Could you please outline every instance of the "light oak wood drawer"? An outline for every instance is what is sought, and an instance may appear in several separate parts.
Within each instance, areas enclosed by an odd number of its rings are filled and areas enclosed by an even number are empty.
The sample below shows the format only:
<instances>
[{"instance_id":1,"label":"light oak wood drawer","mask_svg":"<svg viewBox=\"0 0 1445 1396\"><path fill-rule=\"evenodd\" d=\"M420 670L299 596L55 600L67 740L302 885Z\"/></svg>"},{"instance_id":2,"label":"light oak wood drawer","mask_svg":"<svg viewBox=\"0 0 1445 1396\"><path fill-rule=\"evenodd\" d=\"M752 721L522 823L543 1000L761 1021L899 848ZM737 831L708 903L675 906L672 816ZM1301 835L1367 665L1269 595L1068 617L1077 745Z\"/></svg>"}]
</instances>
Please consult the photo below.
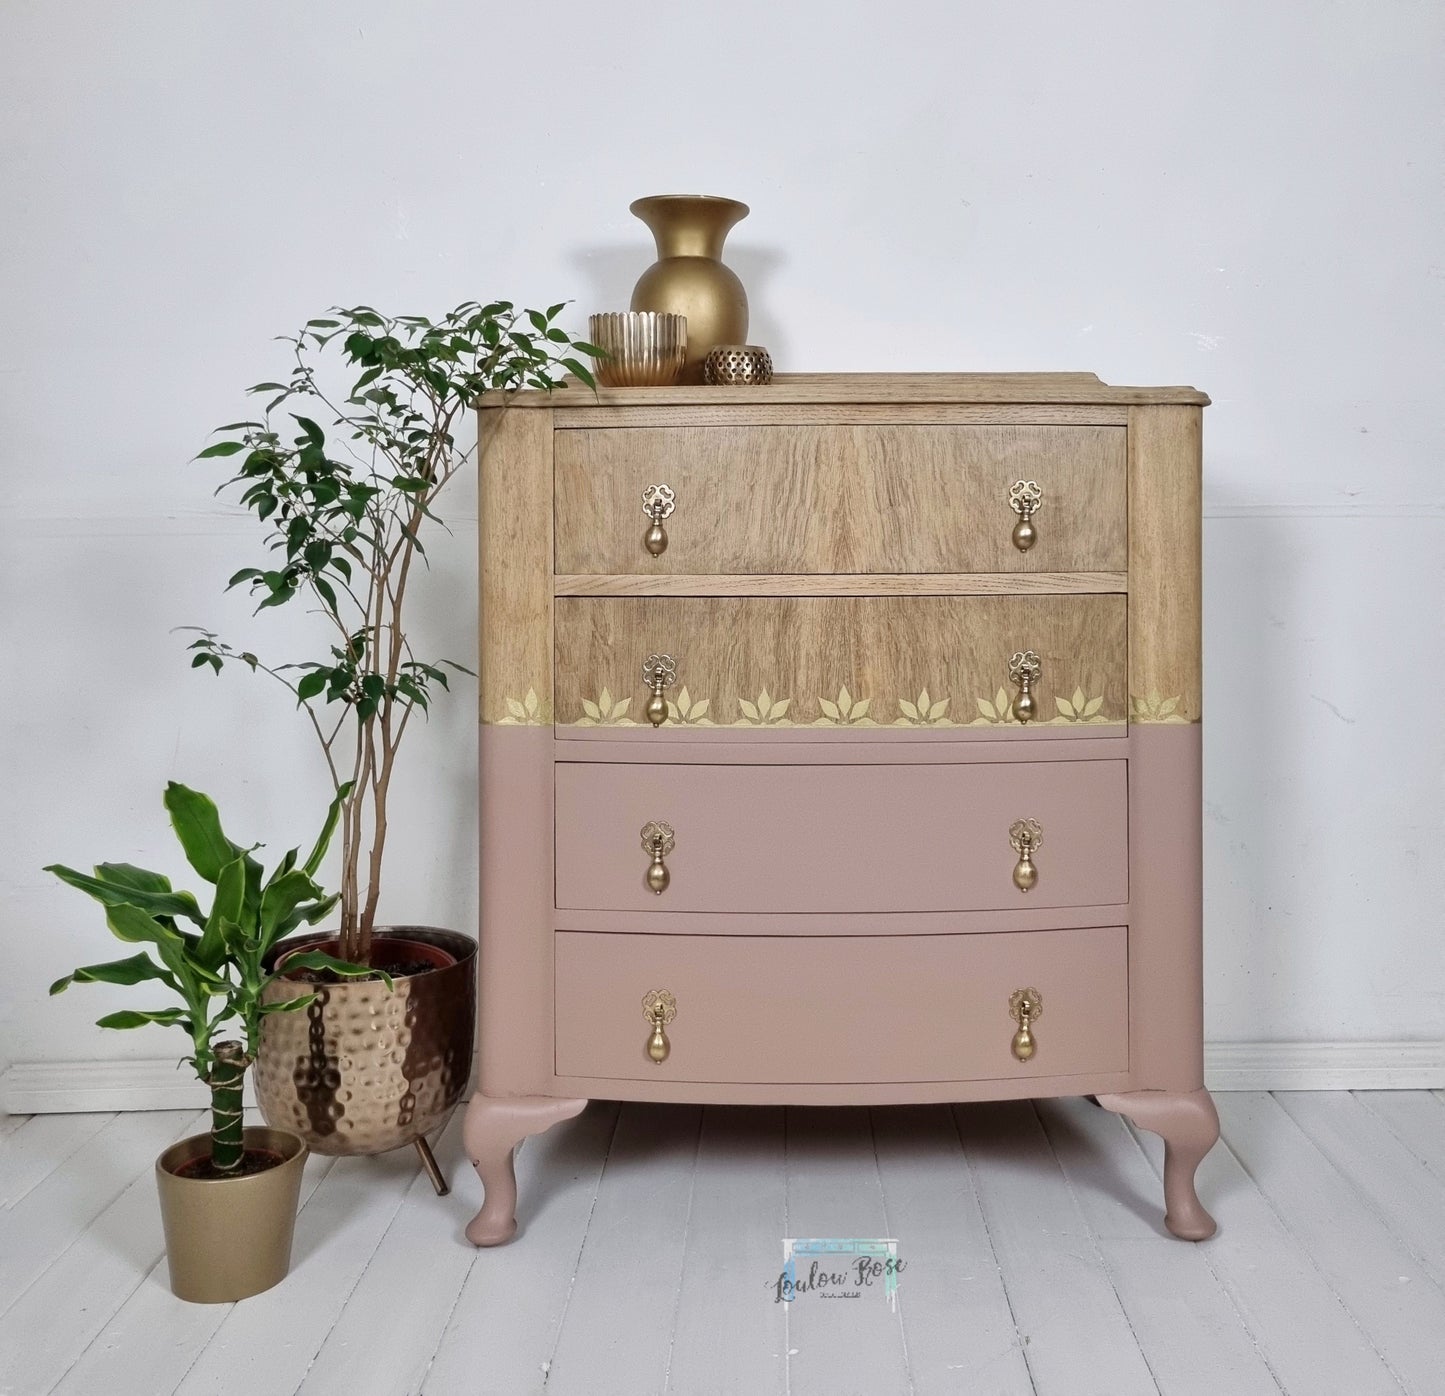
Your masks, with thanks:
<instances>
[{"instance_id":1,"label":"light oak wood drawer","mask_svg":"<svg viewBox=\"0 0 1445 1396\"><path fill-rule=\"evenodd\" d=\"M1127 934L1123 926L1005 934L824 938L699 937L560 932L555 937L556 1072L562 1076L739 1083L822 1083L994 1079L1122 1072L1129 1068ZM1027 1064L1013 1057L1009 997L1021 987L1038 990L1044 1010L1033 1029L1037 1052ZM653 990L666 990L676 998L676 1016L665 1028L671 1051L656 1065L645 1052L650 1030L641 1001Z\"/></svg>"},{"instance_id":2,"label":"light oak wood drawer","mask_svg":"<svg viewBox=\"0 0 1445 1396\"><path fill-rule=\"evenodd\" d=\"M1126 566L1126 429L1120 426L870 425L584 429L559 431L555 438L555 564L558 574L1050 572L1123 570ZM667 484L676 494L666 550L655 558L643 546L642 492L653 484ZM1037 482L1044 500L1034 519L1038 541L1025 553L1014 546L1010 487L1020 480Z\"/></svg>"},{"instance_id":3,"label":"light oak wood drawer","mask_svg":"<svg viewBox=\"0 0 1445 1396\"><path fill-rule=\"evenodd\" d=\"M561 762L556 767L556 905L563 910L780 913L997 910L1124 904L1128 899L1126 761L1038 761L936 765L697 765ZM674 830L675 847L665 858L671 882L660 896L644 885L650 859L642 846L641 831L651 821L665 822ZM1018 854L1010 841L1010 826L1019 819L1037 819L1044 837L1033 858L1039 880L1026 894L1013 883Z\"/></svg>"},{"instance_id":4,"label":"light oak wood drawer","mask_svg":"<svg viewBox=\"0 0 1445 1396\"><path fill-rule=\"evenodd\" d=\"M555 717L559 726L642 723L648 692L641 668L650 653L668 654L676 660L677 679L666 695L672 706L658 738L692 726L1014 726L1009 661L1016 652L1036 651L1043 669L1034 691L1041 723L1095 725L1126 720L1127 602L1123 596L1077 596L646 598L559 598L555 604Z\"/></svg>"}]
</instances>

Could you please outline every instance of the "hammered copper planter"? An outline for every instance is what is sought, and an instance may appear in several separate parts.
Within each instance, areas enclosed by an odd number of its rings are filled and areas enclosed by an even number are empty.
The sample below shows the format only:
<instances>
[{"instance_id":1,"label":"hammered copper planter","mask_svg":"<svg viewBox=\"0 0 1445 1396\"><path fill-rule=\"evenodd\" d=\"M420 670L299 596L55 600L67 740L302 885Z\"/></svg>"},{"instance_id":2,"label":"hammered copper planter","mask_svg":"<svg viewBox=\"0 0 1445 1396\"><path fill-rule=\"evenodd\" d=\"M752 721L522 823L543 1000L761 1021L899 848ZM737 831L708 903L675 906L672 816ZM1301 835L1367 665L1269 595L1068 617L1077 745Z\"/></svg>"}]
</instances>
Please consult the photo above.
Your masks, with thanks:
<instances>
[{"instance_id":1,"label":"hammered copper planter","mask_svg":"<svg viewBox=\"0 0 1445 1396\"><path fill-rule=\"evenodd\" d=\"M314 1152L331 1155L375 1154L415 1143L442 1126L468 1084L475 1033L477 943L471 937L435 927L378 927L377 938L392 934L440 948L456 957L453 964L418 975L394 978L392 990L380 980L311 986L277 978L265 990L266 1001L281 1001L314 987L319 996L307 1009L265 1017L259 1056L253 1071L258 1103L268 1123L298 1132ZM289 938L270 958L334 938L328 933Z\"/></svg>"},{"instance_id":2,"label":"hammered copper planter","mask_svg":"<svg viewBox=\"0 0 1445 1396\"><path fill-rule=\"evenodd\" d=\"M300 1186L307 1148L296 1134L274 1128L248 1127L244 1130L244 1147L278 1153L284 1162L263 1172L232 1178L184 1178L174 1172L194 1159L210 1156L211 1135L191 1136L167 1148L155 1164L172 1292L180 1299L197 1303L231 1303L262 1292L279 1283L288 1274Z\"/></svg>"}]
</instances>

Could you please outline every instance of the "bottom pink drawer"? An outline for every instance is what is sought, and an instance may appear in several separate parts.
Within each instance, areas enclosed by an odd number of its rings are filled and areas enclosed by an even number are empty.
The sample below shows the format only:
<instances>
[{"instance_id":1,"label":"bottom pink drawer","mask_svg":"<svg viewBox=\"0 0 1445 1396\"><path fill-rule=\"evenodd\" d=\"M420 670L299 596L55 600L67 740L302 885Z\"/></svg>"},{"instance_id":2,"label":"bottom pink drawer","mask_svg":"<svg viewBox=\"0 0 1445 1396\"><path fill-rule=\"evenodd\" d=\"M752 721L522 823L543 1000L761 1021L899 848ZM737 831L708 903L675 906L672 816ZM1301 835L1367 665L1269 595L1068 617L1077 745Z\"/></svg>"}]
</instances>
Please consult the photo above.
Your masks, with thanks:
<instances>
[{"instance_id":1,"label":"bottom pink drawer","mask_svg":"<svg viewBox=\"0 0 1445 1396\"><path fill-rule=\"evenodd\" d=\"M1128 1070L1127 930L1122 926L1018 933L825 937L705 936L563 932L556 933L556 1071L561 1076L743 1083L919 1082L1120 1072ZM1027 1064L1014 1058L1009 1000L1015 989L1036 988L1044 1008L1034 1028L1037 1051ZM652 990L667 990L676 1000L676 1016L665 1029L671 1052L660 1066L646 1055L650 1028L641 1003Z\"/></svg>"}]
</instances>

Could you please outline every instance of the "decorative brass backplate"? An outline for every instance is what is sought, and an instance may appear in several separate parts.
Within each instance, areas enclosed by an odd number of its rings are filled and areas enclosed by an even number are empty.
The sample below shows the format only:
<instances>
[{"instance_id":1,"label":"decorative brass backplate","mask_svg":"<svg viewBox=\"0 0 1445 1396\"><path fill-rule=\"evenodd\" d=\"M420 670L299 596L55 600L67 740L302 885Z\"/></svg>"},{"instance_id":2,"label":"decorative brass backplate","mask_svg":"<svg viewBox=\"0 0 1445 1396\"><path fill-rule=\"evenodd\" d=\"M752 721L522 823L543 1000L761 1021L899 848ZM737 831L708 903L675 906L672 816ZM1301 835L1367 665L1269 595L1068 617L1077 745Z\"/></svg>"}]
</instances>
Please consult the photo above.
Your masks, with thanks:
<instances>
[{"instance_id":1,"label":"decorative brass backplate","mask_svg":"<svg viewBox=\"0 0 1445 1396\"><path fill-rule=\"evenodd\" d=\"M1037 705L1031 689L1042 676L1042 661L1033 649L1014 653L1009 662L1009 679L1020 690L1012 704L1012 715L1021 723L1027 723L1037 715Z\"/></svg>"},{"instance_id":2,"label":"decorative brass backplate","mask_svg":"<svg viewBox=\"0 0 1445 1396\"><path fill-rule=\"evenodd\" d=\"M659 483L647 486L642 493L643 513L651 522L644 535L643 541L646 551L653 556L660 556L667 549L668 537L662 521L671 516L675 506L675 493L669 485Z\"/></svg>"},{"instance_id":3,"label":"decorative brass backplate","mask_svg":"<svg viewBox=\"0 0 1445 1396\"><path fill-rule=\"evenodd\" d=\"M651 821L640 830L642 847L651 860L644 879L645 886L656 895L661 895L670 884L670 873L663 859L675 848L675 836L672 827L665 822Z\"/></svg>"},{"instance_id":4,"label":"decorative brass backplate","mask_svg":"<svg viewBox=\"0 0 1445 1396\"><path fill-rule=\"evenodd\" d=\"M1037 884L1038 874L1032 855L1042 844L1042 828L1037 820L1029 818L1015 821L1010 827L1009 838L1019 857L1013 872L1013 881L1020 891L1026 893Z\"/></svg>"},{"instance_id":5,"label":"decorative brass backplate","mask_svg":"<svg viewBox=\"0 0 1445 1396\"><path fill-rule=\"evenodd\" d=\"M1017 1061L1026 1062L1033 1058L1037 1050L1037 1042L1032 1031L1032 1024L1042 1016L1042 997L1034 987L1015 990L1009 1001L1009 1013L1018 1026L1011 1043L1011 1050Z\"/></svg>"},{"instance_id":6,"label":"decorative brass backplate","mask_svg":"<svg viewBox=\"0 0 1445 1396\"><path fill-rule=\"evenodd\" d=\"M663 694L665 688L669 687L676 681L677 673L676 663L672 656L664 654L650 654L643 663L642 674L651 691L649 699L644 710L649 722L655 727L661 726L668 716L668 706Z\"/></svg>"},{"instance_id":7,"label":"decorative brass backplate","mask_svg":"<svg viewBox=\"0 0 1445 1396\"><path fill-rule=\"evenodd\" d=\"M647 1055L654 1064L661 1065L670 1054L670 1043L664 1030L665 1026L673 1021L677 1013L676 999L669 990L651 990L644 996L642 1002L645 1017L653 1029L646 1046Z\"/></svg>"},{"instance_id":8,"label":"decorative brass backplate","mask_svg":"<svg viewBox=\"0 0 1445 1396\"><path fill-rule=\"evenodd\" d=\"M1033 514L1042 506L1043 492L1038 483L1031 480L1018 480L1009 489L1009 504L1020 517L1012 532L1012 542L1019 551L1025 552L1032 548L1037 539L1037 532L1032 520Z\"/></svg>"}]
</instances>

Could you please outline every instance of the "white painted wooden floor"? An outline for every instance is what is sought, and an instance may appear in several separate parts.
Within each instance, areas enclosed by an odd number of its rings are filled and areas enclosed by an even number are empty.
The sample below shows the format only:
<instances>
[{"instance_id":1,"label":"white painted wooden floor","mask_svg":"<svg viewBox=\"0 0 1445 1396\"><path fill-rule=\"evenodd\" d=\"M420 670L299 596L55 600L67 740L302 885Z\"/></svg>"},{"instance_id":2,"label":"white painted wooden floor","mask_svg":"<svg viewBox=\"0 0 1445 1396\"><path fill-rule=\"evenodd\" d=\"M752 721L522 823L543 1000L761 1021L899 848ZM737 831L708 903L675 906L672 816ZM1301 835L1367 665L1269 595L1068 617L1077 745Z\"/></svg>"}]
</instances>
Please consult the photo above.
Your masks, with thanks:
<instances>
[{"instance_id":1,"label":"white painted wooden floor","mask_svg":"<svg viewBox=\"0 0 1445 1396\"><path fill-rule=\"evenodd\" d=\"M186 1112L0 1118L0 1392L94 1396L333 1396L526 1396L579 1396L992 1393L1364 1396L1379 1392L1445 1393L1445 1092L1220 1094L1225 1140L1202 1166L1199 1191L1221 1224L1217 1238L1196 1247L1160 1232L1159 1142L1085 1102L875 1109L734 1109L598 1104L518 1152L522 1233L511 1247L477 1253L460 1236L480 1189L460 1154L456 1119L437 1150L456 1190L437 1200L409 1156L309 1162L291 1277L277 1289L236 1306L186 1306L168 1293L151 1165L163 1145L204 1123ZM790 1305L773 1302L785 1236L895 1237L904 1263L895 1313L877 1288L845 1301L803 1294Z\"/></svg>"}]
</instances>

